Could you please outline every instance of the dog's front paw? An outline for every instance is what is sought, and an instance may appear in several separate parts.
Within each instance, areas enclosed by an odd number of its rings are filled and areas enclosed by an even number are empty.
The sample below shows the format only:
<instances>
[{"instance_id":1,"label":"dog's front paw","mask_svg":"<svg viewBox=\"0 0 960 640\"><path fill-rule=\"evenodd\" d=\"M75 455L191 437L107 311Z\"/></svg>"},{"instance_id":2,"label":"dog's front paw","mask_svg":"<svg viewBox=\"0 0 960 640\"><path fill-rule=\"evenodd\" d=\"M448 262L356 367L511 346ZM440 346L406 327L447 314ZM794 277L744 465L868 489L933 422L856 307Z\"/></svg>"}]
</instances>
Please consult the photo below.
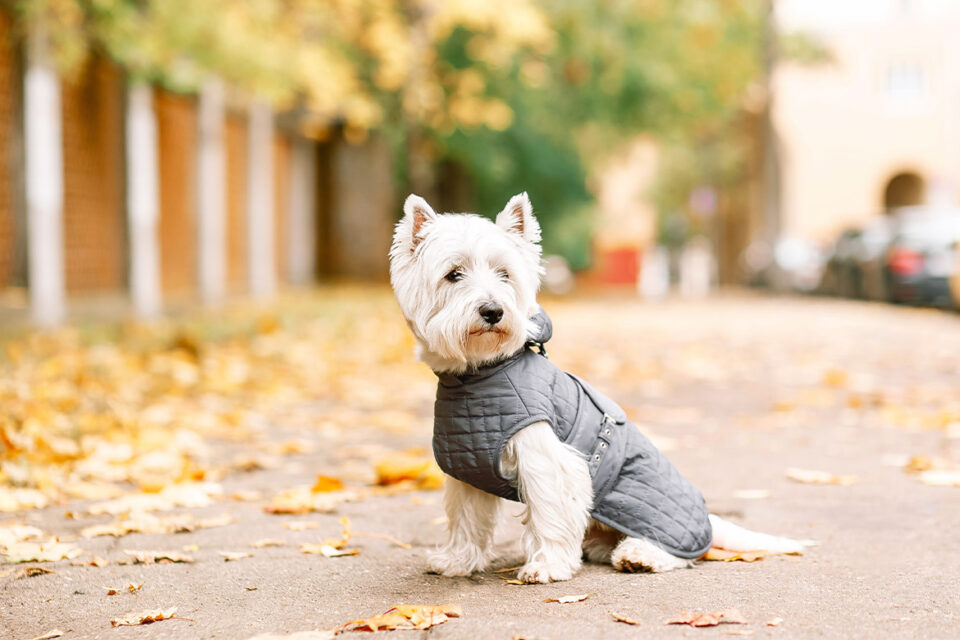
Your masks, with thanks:
<instances>
[{"instance_id":1,"label":"dog's front paw","mask_svg":"<svg viewBox=\"0 0 960 640\"><path fill-rule=\"evenodd\" d=\"M518 579L523 582L528 583L546 583L558 581L564 581L572 579L575 569L565 563L559 563L553 564L540 561L531 561L522 567L518 573Z\"/></svg>"},{"instance_id":2,"label":"dog's front paw","mask_svg":"<svg viewBox=\"0 0 960 640\"><path fill-rule=\"evenodd\" d=\"M467 548L455 549L441 548L429 554L427 560L429 572L451 577L462 576L469 576L474 573L484 571L487 567L490 561L486 553L477 548Z\"/></svg>"}]
</instances>

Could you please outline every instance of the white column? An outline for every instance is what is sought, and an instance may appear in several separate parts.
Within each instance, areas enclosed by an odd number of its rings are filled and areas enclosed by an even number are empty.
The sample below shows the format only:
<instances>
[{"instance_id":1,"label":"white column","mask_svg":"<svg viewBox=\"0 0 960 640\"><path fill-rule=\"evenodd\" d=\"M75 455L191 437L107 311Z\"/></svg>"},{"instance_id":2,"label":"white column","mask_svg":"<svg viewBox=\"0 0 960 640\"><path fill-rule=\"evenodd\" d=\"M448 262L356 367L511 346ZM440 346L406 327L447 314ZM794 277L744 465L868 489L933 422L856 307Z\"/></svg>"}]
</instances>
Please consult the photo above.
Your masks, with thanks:
<instances>
[{"instance_id":1,"label":"white column","mask_svg":"<svg viewBox=\"0 0 960 640\"><path fill-rule=\"evenodd\" d=\"M199 284L201 297L205 303L212 304L224 299L226 284L226 198L224 132L225 113L223 84L219 79L211 78L205 82L200 92L199 111L197 188L198 219L197 223Z\"/></svg>"},{"instance_id":2,"label":"white column","mask_svg":"<svg viewBox=\"0 0 960 640\"><path fill-rule=\"evenodd\" d=\"M316 272L316 175L316 147L313 141L298 137L294 139L291 151L291 163L288 205L287 268L290 282L297 284L308 284L314 281Z\"/></svg>"},{"instance_id":3,"label":"white column","mask_svg":"<svg viewBox=\"0 0 960 640\"><path fill-rule=\"evenodd\" d=\"M47 57L42 33L34 31L30 35L27 67L24 80L24 126L29 296L33 321L41 326L54 326L64 319L66 307L65 294L63 208L64 196L62 121L59 80Z\"/></svg>"},{"instance_id":4,"label":"white column","mask_svg":"<svg viewBox=\"0 0 960 640\"><path fill-rule=\"evenodd\" d=\"M161 291L158 232L159 212L159 189L157 123L154 107L152 87L147 83L137 82L128 86L126 120L127 205L130 245L130 284L134 310L140 317L153 317L161 311Z\"/></svg>"},{"instance_id":5,"label":"white column","mask_svg":"<svg viewBox=\"0 0 960 640\"><path fill-rule=\"evenodd\" d=\"M255 296L263 296L274 293L276 286L274 211L273 148L273 114L269 103L255 99L250 105L248 113L247 140L247 222L248 276L250 292Z\"/></svg>"}]
</instances>

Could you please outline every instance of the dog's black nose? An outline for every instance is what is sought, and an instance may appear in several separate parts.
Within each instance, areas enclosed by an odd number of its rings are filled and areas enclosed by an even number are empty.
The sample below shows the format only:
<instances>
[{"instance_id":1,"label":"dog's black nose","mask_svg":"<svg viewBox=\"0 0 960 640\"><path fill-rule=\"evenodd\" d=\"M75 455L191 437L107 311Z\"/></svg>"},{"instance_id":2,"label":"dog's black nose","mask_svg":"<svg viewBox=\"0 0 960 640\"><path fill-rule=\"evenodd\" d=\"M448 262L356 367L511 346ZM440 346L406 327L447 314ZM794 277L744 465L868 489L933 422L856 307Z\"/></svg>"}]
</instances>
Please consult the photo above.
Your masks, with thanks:
<instances>
[{"instance_id":1,"label":"dog's black nose","mask_svg":"<svg viewBox=\"0 0 960 640\"><path fill-rule=\"evenodd\" d=\"M503 318L503 308L497 304L491 303L480 305L479 312L480 316L488 323L491 325L495 325Z\"/></svg>"}]
</instances>

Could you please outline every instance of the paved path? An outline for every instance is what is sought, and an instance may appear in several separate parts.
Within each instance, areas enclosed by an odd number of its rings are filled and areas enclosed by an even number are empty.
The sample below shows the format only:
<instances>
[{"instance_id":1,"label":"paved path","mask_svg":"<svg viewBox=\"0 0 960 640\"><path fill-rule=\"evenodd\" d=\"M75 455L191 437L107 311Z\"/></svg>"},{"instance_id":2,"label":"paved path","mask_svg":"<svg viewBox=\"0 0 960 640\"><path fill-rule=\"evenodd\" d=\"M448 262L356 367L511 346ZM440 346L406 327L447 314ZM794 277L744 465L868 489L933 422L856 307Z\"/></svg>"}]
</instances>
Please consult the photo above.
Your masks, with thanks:
<instances>
[{"instance_id":1,"label":"paved path","mask_svg":"<svg viewBox=\"0 0 960 640\"><path fill-rule=\"evenodd\" d=\"M769 557L754 563L701 562L695 568L661 575L624 575L604 566L587 566L570 582L532 586L511 586L493 572L454 580L424 573L426 552L442 538L440 491L413 491L341 504L334 513L279 515L264 513L267 496L294 485L312 483L318 471L346 479L348 486L363 487L369 480L369 460L379 452L429 445L430 384L426 377L413 387L416 420L400 429L362 425L342 429L273 425L266 441L296 438L312 443L311 451L281 456L277 467L227 475L221 482L227 495L242 490L262 491L265 498L183 510L197 517L232 514L235 523L188 533L78 539L86 553L111 560L107 567L73 566L66 560L46 565L57 573L27 578L0 577L0 639L26 640L58 627L66 638L248 638L260 633L328 629L346 621L379 613L396 604L461 604L465 615L425 632L393 632L399 637L470 638L716 638L735 631L759 638L960 638L960 555L956 551L960 517L960 487L929 486L901 468L910 457L924 455L941 467L960 464L960 317L944 313L823 300L735 297L697 303L674 302L652 305L606 299L545 302L557 329L550 356L615 397L703 492L712 511L753 529L821 541L804 557ZM377 537L354 537L357 556L329 558L299 552L300 544L338 535L341 516L348 516L355 532L385 534L412 545L408 550ZM74 503L21 514L22 520L69 538L106 517L64 518L84 506ZM664 621L685 611L704 612L737 607L751 624L712 628L666 627ZM119 565L124 549L182 550L195 548L193 564ZM110 628L109 619L135 610L172 606L182 618L139 627ZM520 565L516 518L506 519L499 532L497 569ZM858 477L849 486L804 484L787 480L786 469L796 467ZM223 444L223 455L262 453L263 440L254 451L244 442ZM106 596L104 587L144 582L140 592ZM542 602L545 598L590 593L586 601L564 605ZM317 522L318 528L294 532L282 525L294 521ZM251 551L254 556L226 563L220 551ZM254 540L282 539L286 546L251 548ZM640 621L639 627L613 621L611 611ZM743 490L761 490L766 497L744 497Z\"/></svg>"}]
</instances>

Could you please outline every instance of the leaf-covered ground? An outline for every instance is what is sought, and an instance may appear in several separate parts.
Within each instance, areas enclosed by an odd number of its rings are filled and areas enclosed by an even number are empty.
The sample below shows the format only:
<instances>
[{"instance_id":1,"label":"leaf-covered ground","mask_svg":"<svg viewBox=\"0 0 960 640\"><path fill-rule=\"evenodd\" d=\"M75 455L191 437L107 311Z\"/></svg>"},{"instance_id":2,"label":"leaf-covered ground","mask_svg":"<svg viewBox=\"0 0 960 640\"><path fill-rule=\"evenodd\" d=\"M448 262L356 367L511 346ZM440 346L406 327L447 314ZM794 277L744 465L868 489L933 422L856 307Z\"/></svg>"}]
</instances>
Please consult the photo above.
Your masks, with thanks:
<instances>
[{"instance_id":1,"label":"leaf-covered ground","mask_svg":"<svg viewBox=\"0 0 960 640\"><path fill-rule=\"evenodd\" d=\"M543 301L555 321L550 357L619 400L634 420L702 490L712 510L747 527L821 542L802 557L718 554L693 569L662 575L626 575L589 565L570 582L541 586L518 585L510 569L522 563L515 519L507 519L498 535L500 558L488 573L456 580L424 574L424 555L444 535L439 474L428 453L435 377L412 359L412 338L385 289L332 288L284 299L272 307L241 306L154 324L95 325L49 333L0 336L0 638L27 640L60 631L64 638L238 638L316 630L356 635L383 624L426 629L434 636L457 638L671 637L732 634L777 637L950 637L960 616L960 563L951 552L960 516L960 319L950 314L832 301L730 297L701 302L642 303L620 296Z\"/></svg>"}]
</instances>

